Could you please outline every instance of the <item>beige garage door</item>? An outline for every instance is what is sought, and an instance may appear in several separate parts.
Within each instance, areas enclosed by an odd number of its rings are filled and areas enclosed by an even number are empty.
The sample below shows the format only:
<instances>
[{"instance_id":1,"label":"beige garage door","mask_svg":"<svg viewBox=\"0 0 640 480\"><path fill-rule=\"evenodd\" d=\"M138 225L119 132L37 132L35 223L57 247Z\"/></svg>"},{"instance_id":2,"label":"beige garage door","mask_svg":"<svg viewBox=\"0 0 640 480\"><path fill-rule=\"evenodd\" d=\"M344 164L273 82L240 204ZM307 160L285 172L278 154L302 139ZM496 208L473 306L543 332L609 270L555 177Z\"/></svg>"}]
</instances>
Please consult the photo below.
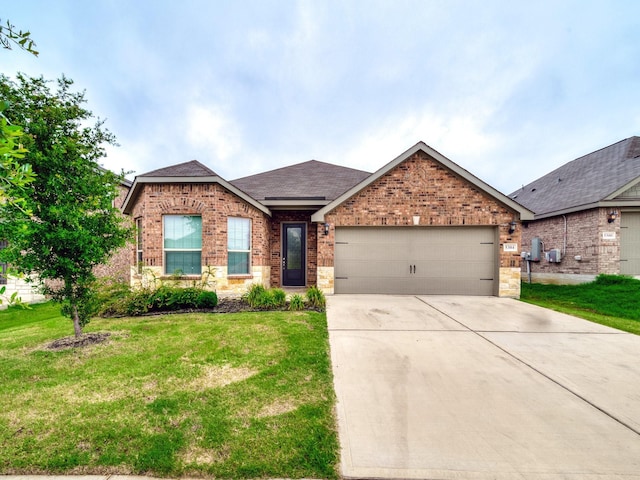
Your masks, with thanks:
<instances>
[{"instance_id":1,"label":"beige garage door","mask_svg":"<svg viewBox=\"0 0 640 480\"><path fill-rule=\"evenodd\" d=\"M497 290L497 257L496 230L491 227L337 227L336 232L335 255L335 293L426 294L495 295Z\"/></svg>"},{"instance_id":2,"label":"beige garage door","mask_svg":"<svg viewBox=\"0 0 640 480\"><path fill-rule=\"evenodd\" d=\"M620 258L620 273L624 275L640 275L640 212L622 212L621 217Z\"/></svg>"}]
</instances>

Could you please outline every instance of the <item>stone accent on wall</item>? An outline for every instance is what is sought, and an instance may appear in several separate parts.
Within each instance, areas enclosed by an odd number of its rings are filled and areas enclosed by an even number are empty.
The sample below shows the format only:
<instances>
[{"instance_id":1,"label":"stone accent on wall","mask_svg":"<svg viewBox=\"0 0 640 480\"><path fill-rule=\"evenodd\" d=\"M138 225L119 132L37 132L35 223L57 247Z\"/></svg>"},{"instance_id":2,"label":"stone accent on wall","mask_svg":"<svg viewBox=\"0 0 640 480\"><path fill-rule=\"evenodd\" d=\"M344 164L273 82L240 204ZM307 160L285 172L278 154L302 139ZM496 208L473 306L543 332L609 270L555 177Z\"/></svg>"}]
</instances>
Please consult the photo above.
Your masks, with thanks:
<instances>
[{"instance_id":1,"label":"stone accent on wall","mask_svg":"<svg viewBox=\"0 0 640 480\"><path fill-rule=\"evenodd\" d=\"M7 307L8 300L15 292L20 300L25 303L37 303L46 301L46 297L40 293L40 282L34 279L34 282L26 282L25 278L8 275L6 284L4 285L6 289L4 294L0 306L3 309Z\"/></svg>"},{"instance_id":2,"label":"stone accent on wall","mask_svg":"<svg viewBox=\"0 0 640 480\"><path fill-rule=\"evenodd\" d=\"M521 273L520 268L503 267L499 269L499 297L508 297L519 298L521 289Z\"/></svg>"},{"instance_id":3,"label":"stone accent on wall","mask_svg":"<svg viewBox=\"0 0 640 480\"><path fill-rule=\"evenodd\" d=\"M523 230L523 251L530 252L532 238L539 237L544 244L544 250L559 249L562 253L561 263L549 263L542 254L541 262L531 262L532 277L557 283L578 283L570 278L574 275L581 279L594 278L598 273L618 274L620 261L620 219L610 223L606 219L611 208L595 208L587 210L530 222ZM523 276L527 276L525 263L523 261L522 270ZM612 239L605 238L605 232L613 237Z\"/></svg>"},{"instance_id":4,"label":"stone accent on wall","mask_svg":"<svg viewBox=\"0 0 640 480\"><path fill-rule=\"evenodd\" d=\"M137 273L136 268L131 266L131 285L135 288L146 288L154 290L164 285L170 285L184 287L201 287L207 290L216 291L219 295L239 296L245 293L252 284L261 284L270 289L270 266L253 266L251 275L235 276L227 276L227 266L204 266L202 276L184 276L180 277L163 275L163 267L146 267L142 270L142 274Z\"/></svg>"},{"instance_id":5,"label":"stone accent on wall","mask_svg":"<svg viewBox=\"0 0 640 480\"><path fill-rule=\"evenodd\" d=\"M334 266L323 266L317 268L317 286L323 293L328 294L334 294Z\"/></svg>"},{"instance_id":6,"label":"stone accent on wall","mask_svg":"<svg viewBox=\"0 0 640 480\"><path fill-rule=\"evenodd\" d=\"M519 272L521 261L520 237L522 229L519 224L514 233L509 235L509 223L518 219L518 213L479 189L420 150L324 216L330 226L330 232L328 236L318 234L318 268L334 266L334 256L335 226L409 226L414 224L414 216L419 216L419 226L497 226L499 233L498 255L500 268L510 272L514 269ZM506 281L504 296L519 296L519 283L516 288ZM516 243L517 252L504 251L503 243ZM501 282L499 296L503 295ZM318 231L323 227L318 224ZM320 288L320 272L318 284Z\"/></svg>"}]
</instances>

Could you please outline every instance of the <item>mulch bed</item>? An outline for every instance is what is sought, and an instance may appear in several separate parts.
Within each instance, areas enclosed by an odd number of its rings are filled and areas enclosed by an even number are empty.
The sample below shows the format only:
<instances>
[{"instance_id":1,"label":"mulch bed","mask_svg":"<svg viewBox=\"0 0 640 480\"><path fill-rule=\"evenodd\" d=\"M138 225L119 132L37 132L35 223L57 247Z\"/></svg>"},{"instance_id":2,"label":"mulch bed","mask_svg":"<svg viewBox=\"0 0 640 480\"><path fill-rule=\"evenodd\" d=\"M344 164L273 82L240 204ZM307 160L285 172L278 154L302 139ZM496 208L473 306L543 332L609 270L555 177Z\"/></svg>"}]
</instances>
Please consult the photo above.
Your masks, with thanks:
<instances>
[{"instance_id":1,"label":"mulch bed","mask_svg":"<svg viewBox=\"0 0 640 480\"><path fill-rule=\"evenodd\" d=\"M56 351L71 348L79 348L97 344L106 341L111 335L110 333L102 332L98 332L94 333L89 333L83 334L79 337L71 336L73 337L66 337L55 340L46 346L47 349Z\"/></svg>"}]
</instances>

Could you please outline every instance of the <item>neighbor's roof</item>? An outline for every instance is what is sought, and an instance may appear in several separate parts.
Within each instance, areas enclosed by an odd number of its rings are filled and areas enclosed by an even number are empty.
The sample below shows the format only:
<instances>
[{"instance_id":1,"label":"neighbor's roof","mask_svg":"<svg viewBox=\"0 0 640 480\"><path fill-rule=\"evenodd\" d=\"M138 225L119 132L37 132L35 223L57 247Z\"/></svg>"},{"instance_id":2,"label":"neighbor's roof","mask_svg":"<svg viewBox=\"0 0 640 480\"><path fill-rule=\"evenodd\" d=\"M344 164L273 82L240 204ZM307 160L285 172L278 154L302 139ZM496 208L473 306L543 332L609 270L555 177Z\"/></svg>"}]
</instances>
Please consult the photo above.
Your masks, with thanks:
<instances>
[{"instance_id":1,"label":"neighbor's roof","mask_svg":"<svg viewBox=\"0 0 640 480\"><path fill-rule=\"evenodd\" d=\"M640 181L640 137L634 136L574 160L543 176L509 195L513 199L535 212L537 219L607 205L618 195ZM613 203L619 205L619 201Z\"/></svg>"},{"instance_id":2,"label":"neighbor's roof","mask_svg":"<svg viewBox=\"0 0 640 480\"><path fill-rule=\"evenodd\" d=\"M422 151L446 168L458 175L481 191L503 204L518 212L521 220L533 220L533 212L518 203L495 189L429 146L425 143L421 141L372 174L368 176L328 204L313 214L311 218L315 222L323 222L326 214L368 186L419 151Z\"/></svg>"},{"instance_id":3,"label":"neighbor's roof","mask_svg":"<svg viewBox=\"0 0 640 480\"><path fill-rule=\"evenodd\" d=\"M352 187L371 175L367 172L314 160L305 162L234 180L229 182L266 205L274 206L283 203L308 200L318 205L326 204L333 200Z\"/></svg>"}]
</instances>

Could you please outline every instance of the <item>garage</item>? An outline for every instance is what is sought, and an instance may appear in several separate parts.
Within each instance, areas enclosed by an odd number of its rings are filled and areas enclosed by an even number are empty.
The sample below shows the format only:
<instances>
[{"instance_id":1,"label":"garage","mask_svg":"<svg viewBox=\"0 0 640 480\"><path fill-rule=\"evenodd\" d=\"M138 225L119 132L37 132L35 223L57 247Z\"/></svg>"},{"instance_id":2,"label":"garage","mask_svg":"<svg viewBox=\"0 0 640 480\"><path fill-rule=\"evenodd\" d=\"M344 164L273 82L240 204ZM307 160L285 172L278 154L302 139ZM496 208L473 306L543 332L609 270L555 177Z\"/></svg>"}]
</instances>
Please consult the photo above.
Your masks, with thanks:
<instances>
[{"instance_id":1,"label":"garage","mask_svg":"<svg viewBox=\"0 0 640 480\"><path fill-rule=\"evenodd\" d=\"M335 234L335 293L423 294L495 295L497 291L497 258L498 254L497 237L497 228L484 226L474 227L337 227Z\"/></svg>"}]
</instances>

